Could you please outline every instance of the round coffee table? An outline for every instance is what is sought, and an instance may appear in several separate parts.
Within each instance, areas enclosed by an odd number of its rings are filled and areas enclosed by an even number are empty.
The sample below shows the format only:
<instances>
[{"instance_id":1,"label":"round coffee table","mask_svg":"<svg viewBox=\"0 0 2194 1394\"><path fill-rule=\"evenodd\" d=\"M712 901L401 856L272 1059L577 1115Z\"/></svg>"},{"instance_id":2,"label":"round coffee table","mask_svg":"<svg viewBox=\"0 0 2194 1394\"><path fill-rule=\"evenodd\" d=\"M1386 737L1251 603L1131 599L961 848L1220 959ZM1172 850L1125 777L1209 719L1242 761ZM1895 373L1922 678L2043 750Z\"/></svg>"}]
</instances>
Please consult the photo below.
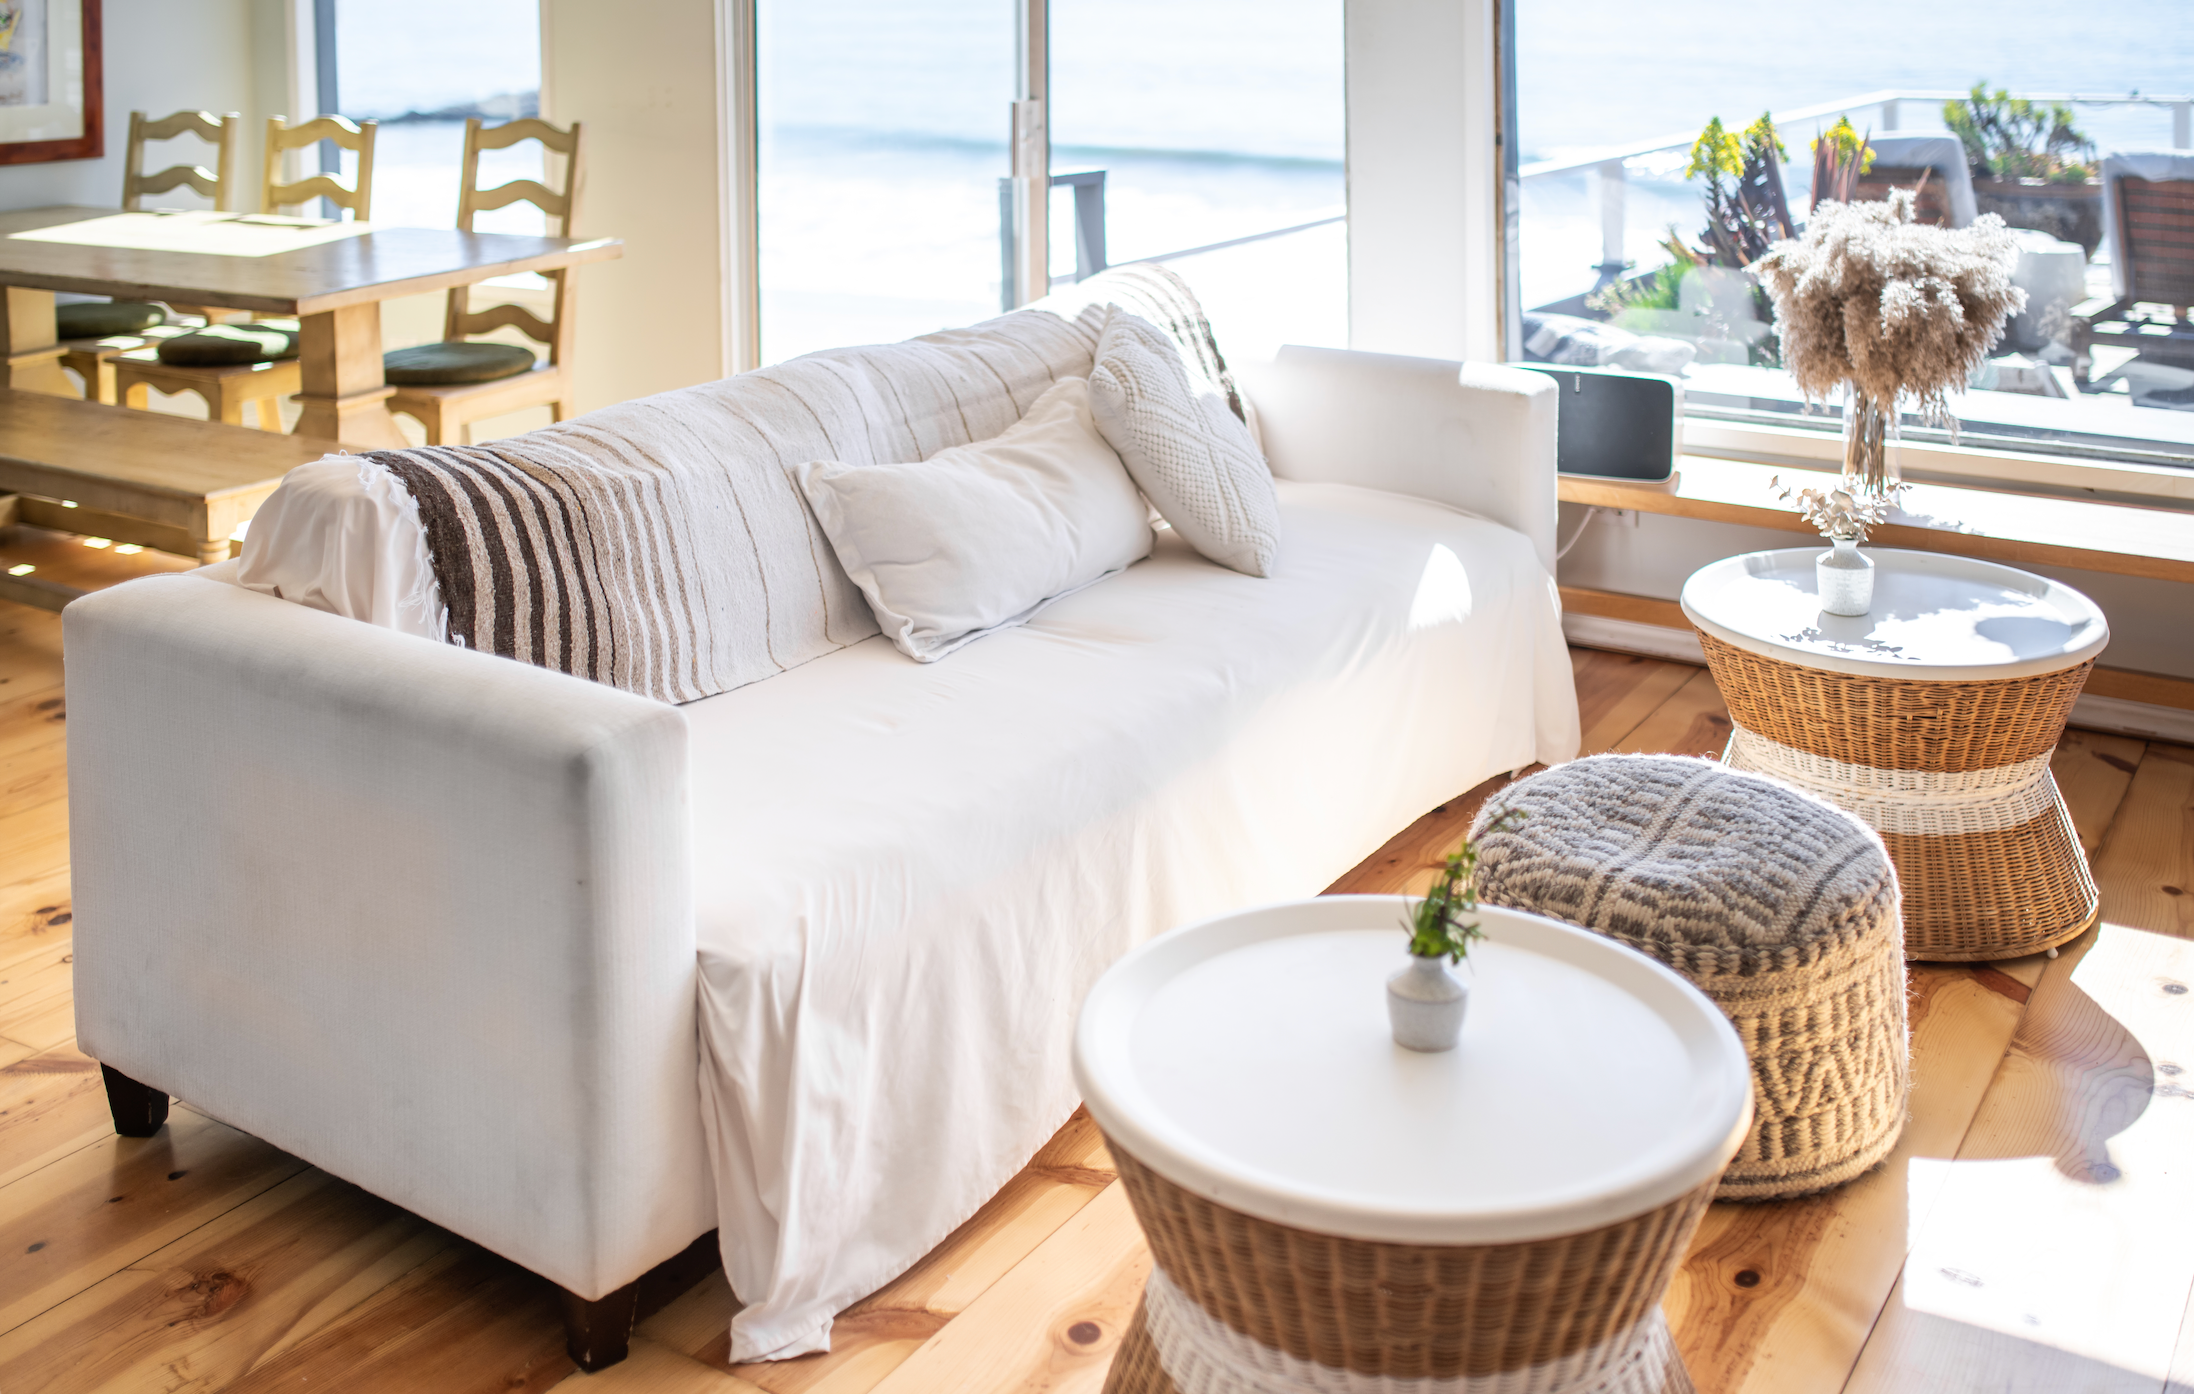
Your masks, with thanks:
<instances>
[{"instance_id":1,"label":"round coffee table","mask_svg":"<svg viewBox=\"0 0 2194 1394\"><path fill-rule=\"evenodd\" d=\"M1734 724L1726 763L1788 781L1857 815L1880 834L1900 874L1907 957L1943 961L2003 959L2051 949L2081 933L2098 913L2098 894L2049 764L2070 710L2109 634L2105 617L2087 596L2043 577L1975 559L1895 549L1867 549L1877 564L1873 606L1865 617L1832 617L1817 608L1814 547L1744 554L1711 564L1690 576L1681 595Z\"/></svg>"},{"instance_id":2,"label":"round coffee table","mask_svg":"<svg viewBox=\"0 0 2194 1394\"><path fill-rule=\"evenodd\" d=\"M1093 989L1078 1020L1074 1069L1151 1246L1155 1267L1105 1386L1115 1392L1390 1387L1383 1380L1436 1380L1534 1394L1606 1394L1689 1389L1658 1304L1722 1172L1751 1127L1752 1085L1745 1050L1723 1012L1671 970L1614 941L1534 915L1485 907L1478 917L1488 936L1463 970L1472 994L1460 1045L1425 1055L1392 1043L1384 981L1407 962L1403 896L1327 897L1229 915L1166 935L1123 959Z\"/></svg>"}]
</instances>

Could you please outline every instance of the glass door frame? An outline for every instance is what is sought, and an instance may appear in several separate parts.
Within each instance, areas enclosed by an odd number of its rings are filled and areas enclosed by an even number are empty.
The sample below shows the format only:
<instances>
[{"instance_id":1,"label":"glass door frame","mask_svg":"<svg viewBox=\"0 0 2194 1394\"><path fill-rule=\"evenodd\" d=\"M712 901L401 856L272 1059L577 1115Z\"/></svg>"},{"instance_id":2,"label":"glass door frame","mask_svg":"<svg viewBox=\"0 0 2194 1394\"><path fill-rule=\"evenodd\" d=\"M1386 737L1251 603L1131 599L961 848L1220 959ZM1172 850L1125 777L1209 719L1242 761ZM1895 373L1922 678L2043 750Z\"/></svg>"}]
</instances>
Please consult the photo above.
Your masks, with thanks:
<instances>
[{"instance_id":1,"label":"glass door frame","mask_svg":"<svg viewBox=\"0 0 2194 1394\"><path fill-rule=\"evenodd\" d=\"M718 60L719 129L725 133L718 177L727 222L722 269L726 298L724 362L733 374L761 366L759 143L757 9L762 0L717 0L719 29ZM1049 292L1049 271L1048 0L1015 0L1016 39L1015 98L1008 112L1013 212L1010 264L1014 304L1026 304Z\"/></svg>"}]
</instances>

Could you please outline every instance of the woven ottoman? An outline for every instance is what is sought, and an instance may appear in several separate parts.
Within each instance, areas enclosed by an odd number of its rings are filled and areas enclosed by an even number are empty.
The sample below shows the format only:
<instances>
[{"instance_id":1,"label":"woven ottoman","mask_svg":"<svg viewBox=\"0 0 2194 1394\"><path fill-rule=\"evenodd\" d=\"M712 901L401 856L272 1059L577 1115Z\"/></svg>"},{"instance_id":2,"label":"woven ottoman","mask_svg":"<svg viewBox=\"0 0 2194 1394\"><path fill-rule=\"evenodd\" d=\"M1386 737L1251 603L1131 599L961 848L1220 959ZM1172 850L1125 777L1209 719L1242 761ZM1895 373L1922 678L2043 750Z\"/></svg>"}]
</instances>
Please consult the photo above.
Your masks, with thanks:
<instances>
[{"instance_id":1,"label":"woven ottoman","mask_svg":"<svg viewBox=\"0 0 2194 1394\"><path fill-rule=\"evenodd\" d=\"M1750 1057L1755 1089L1755 1128L1719 1181L1717 1199L1765 1201L1839 1186L1875 1166L1893 1149L1904 1123L1910 1079L1906 987L1897 877L1880 838L1851 815L1779 783L1692 758L1603 754L1549 769L1496 793L1478 816L1480 899L1580 925L1640 950L1677 970L1728 1013ZM1526 816L1495 826L1511 809Z\"/></svg>"}]
</instances>

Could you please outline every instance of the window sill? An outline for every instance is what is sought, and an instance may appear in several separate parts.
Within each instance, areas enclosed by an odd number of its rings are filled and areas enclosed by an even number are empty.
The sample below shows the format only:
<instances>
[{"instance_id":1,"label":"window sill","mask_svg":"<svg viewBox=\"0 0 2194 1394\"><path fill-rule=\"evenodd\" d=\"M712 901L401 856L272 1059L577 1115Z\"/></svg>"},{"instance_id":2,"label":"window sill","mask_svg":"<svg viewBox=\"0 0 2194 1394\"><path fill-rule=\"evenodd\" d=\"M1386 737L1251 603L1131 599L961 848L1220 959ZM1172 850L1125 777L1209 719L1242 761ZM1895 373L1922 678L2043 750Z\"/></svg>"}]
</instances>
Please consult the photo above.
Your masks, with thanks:
<instances>
[{"instance_id":1,"label":"window sill","mask_svg":"<svg viewBox=\"0 0 2194 1394\"><path fill-rule=\"evenodd\" d=\"M2075 499L2125 503L2157 508L2194 508L2194 471L2165 465L2105 461L1908 441L1900 447L1901 470L1908 479L1952 483L1979 490L1994 489ZM1686 454L1804 469L1840 470L1843 446L1840 433L1826 430L1741 423L1686 416L1680 425Z\"/></svg>"},{"instance_id":2,"label":"window sill","mask_svg":"<svg viewBox=\"0 0 2194 1394\"><path fill-rule=\"evenodd\" d=\"M2013 565L2050 565L2180 582L2194 582L2194 492L2136 502L2102 500L2090 492L2071 497L2013 489L1991 480L1957 483L1915 482L1872 538L1876 544L1971 556ZM1564 475L1559 480L1559 498L1570 503L1771 528L1809 536L1815 531L1777 498L1769 480L1780 474L1786 486L1832 485L1841 447L1837 437L1816 437L1829 458L1797 456L1795 449L1779 452L1780 463L1699 454L1698 423L1686 422L1685 437L1690 449L1669 486ZM1791 446L1810 444L1803 431Z\"/></svg>"}]
</instances>

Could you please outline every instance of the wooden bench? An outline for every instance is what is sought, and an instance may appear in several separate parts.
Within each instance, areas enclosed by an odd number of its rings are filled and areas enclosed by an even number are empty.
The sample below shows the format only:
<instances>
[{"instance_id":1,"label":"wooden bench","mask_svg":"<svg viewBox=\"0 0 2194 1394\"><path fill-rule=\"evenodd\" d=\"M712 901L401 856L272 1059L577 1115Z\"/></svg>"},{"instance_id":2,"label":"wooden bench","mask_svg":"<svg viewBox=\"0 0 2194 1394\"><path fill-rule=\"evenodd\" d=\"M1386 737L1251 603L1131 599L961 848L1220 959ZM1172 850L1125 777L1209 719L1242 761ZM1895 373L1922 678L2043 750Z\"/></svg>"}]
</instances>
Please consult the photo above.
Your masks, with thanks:
<instances>
[{"instance_id":1,"label":"wooden bench","mask_svg":"<svg viewBox=\"0 0 2194 1394\"><path fill-rule=\"evenodd\" d=\"M197 558L204 565L227 558L231 533L251 516L291 468L342 449L336 442L256 430L20 390L0 389L0 525L17 523L106 538ZM80 592L48 582L0 575L0 597L56 610Z\"/></svg>"},{"instance_id":2,"label":"wooden bench","mask_svg":"<svg viewBox=\"0 0 2194 1394\"><path fill-rule=\"evenodd\" d=\"M2016 566L2046 565L2194 584L2194 511L2011 492L2003 489L1918 482L1905 491L1888 521L1869 531L1875 545L1972 556ZM1673 485L1652 485L1565 475L1559 481L1559 498L1568 503L1769 528L1812 537L1816 531L1774 495L1771 477L1790 487L1831 487L1838 476L1827 471L1685 455ZM1563 586L1564 605L1571 613L1690 631L1675 601ZM2194 680L2098 666L2087 684L2088 693L2183 710L2194 709Z\"/></svg>"}]
</instances>

